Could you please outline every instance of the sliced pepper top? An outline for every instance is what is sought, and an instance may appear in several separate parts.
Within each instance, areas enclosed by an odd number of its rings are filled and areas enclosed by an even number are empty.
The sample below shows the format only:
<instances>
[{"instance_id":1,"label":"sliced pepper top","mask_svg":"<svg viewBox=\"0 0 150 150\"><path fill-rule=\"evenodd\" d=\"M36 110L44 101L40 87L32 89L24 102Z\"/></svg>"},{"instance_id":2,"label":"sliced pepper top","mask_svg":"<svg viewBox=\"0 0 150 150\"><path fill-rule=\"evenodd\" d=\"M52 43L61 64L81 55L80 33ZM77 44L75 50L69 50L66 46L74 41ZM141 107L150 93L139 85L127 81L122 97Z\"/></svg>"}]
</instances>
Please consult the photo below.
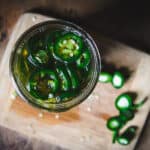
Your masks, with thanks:
<instances>
[{"instance_id":1,"label":"sliced pepper top","mask_svg":"<svg viewBox=\"0 0 150 150\"><path fill-rule=\"evenodd\" d=\"M37 98L47 99L49 98L48 96L52 93L56 92L58 89L58 79L54 71L48 70L43 69L39 71L38 71L31 75L33 76L30 77L29 86L29 90L31 94Z\"/></svg>"},{"instance_id":2,"label":"sliced pepper top","mask_svg":"<svg viewBox=\"0 0 150 150\"><path fill-rule=\"evenodd\" d=\"M130 144L131 140L132 141L136 134L137 126L131 126L127 128L124 132L125 133L123 133L117 138L117 142L122 145L126 145Z\"/></svg>"},{"instance_id":3,"label":"sliced pepper top","mask_svg":"<svg viewBox=\"0 0 150 150\"><path fill-rule=\"evenodd\" d=\"M131 96L127 95L129 94L124 93L120 95L119 95L116 100L115 103L116 108L121 111L124 110L126 110L131 109L133 104Z\"/></svg>"},{"instance_id":4,"label":"sliced pepper top","mask_svg":"<svg viewBox=\"0 0 150 150\"><path fill-rule=\"evenodd\" d=\"M117 71L118 72L115 72L112 78L112 83L113 87L117 88L118 89L122 87L123 87L125 80L124 76L121 72Z\"/></svg>"},{"instance_id":5,"label":"sliced pepper top","mask_svg":"<svg viewBox=\"0 0 150 150\"><path fill-rule=\"evenodd\" d=\"M117 131L118 130L123 126L124 122L123 123L119 116L115 116L110 118L109 118L107 122L107 125L108 129L112 130L113 131Z\"/></svg>"},{"instance_id":6,"label":"sliced pepper top","mask_svg":"<svg viewBox=\"0 0 150 150\"><path fill-rule=\"evenodd\" d=\"M72 62L76 60L80 55L82 51L83 43L82 38L76 34L69 32L71 33L67 33L59 38L58 39L55 44L54 49L54 53L55 57L61 61L69 63L70 62Z\"/></svg>"}]
</instances>

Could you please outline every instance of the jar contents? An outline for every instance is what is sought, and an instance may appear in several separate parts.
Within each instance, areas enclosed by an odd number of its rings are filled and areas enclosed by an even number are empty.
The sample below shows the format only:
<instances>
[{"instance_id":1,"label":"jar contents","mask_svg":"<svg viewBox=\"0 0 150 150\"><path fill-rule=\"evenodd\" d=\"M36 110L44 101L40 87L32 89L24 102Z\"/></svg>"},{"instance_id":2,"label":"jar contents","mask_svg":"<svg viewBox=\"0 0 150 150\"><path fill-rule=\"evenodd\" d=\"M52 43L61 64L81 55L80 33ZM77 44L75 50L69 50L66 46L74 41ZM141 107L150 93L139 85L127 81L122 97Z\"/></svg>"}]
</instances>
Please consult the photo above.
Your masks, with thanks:
<instances>
[{"instance_id":1,"label":"jar contents","mask_svg":"<svg viewBox=\"0 0 150 150\"><path fill-rule=\"evenodd\" d=\"M58 30L39 32L33 35L25 41L23 45L18 54L18 67L20 79L22 83L26 89L34 99L33 103L37 104L42 107L49 108L49 104L53 104L60 103L67 101L69 101L78 95L87 84L91 68L91 55L90 48L85 41L83 37L79 34L75 32L71 31L67 31L60 29L62 30Z\"/></svg>"}]
</instances>

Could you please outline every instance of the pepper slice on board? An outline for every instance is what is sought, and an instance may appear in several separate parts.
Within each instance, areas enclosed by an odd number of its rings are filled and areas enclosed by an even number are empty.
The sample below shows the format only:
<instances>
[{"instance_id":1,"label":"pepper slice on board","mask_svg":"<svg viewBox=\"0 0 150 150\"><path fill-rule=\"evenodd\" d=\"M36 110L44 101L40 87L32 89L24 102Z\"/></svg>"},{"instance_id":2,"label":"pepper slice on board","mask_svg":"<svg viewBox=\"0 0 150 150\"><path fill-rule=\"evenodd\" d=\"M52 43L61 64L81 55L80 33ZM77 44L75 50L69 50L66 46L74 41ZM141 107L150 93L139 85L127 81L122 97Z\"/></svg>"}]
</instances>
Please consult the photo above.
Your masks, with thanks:
<instances>
[{"instance_id":1,"label":"pepper slice on board","mask_svg":"<svg viewBox=\"0 0 150 150\"><path fill-rule=\"evenodd\" d=\"M109 118L107 122L107 128L113 131L116 131L120 129L120 127L121 129L124 124L124 121L123 123L119 116L115 116L110 118Z\"/></svg>"},{"instance_id":2,"label":"pepper slice on board","mask_svg":"<svg viewBox=\"0 0 150 150\"><path fill-rule=\"evenodd\" d=\"M126 145L130 144L131 140L132 141L136 134L137 126L131 126L125 130L124 133L117 138L117 142L122 145Z\"/></svg>"},{"instance_id":3,"label":"pepper slice on board","mask_svg":"<svg viewBox=\"0 0 150 150\"><path fill-rule=\"evenodd\" d=\"M146 98L139 102L135 104L133 103L133 99L132 98L129 94L125 93L124 93L120 95L116 98L115 105L115 106L119 111L128 110L135 110L139 108L146 102L147 98Z\"/></svg>"},{"instance_id":4,"label":"pepper slice on board","mask_svg":"<svg viewBox=\"0 0 150 150\"><path fill-rule=\"evenodd\" d=\"M132 105L133 107L133 102L131 96L125 93L124 93L120 95L119 95L116 100L115 103L116 108L121 111L123 110L127 110L131 109Z\"/></svg>"},{"instance_id":5,"label":"pepper slice on board","mask_svg":"<svg viewBox=\"0 0 150 150\"><path fill-rule=\"evenodd\" d=\"M117 71L118 72L115 72L112 78L112 83L113 87L118 89L122 87L124 84L125 80L124 76L121 72Z\"/></svg>"},{"instance_id":6,"label":"pepper slice on board","mask_svg":"<svg viewBox=\"0 0 150 150\"><path fill-rule=\"evenodd\" d=\"M99 76L99 82L106 83L108 83L112 81L112 75L109 73L105 72L101 72Z\"/></svg>"},{"instance_id":7,"label":"pepper slice on board","mask_svg":"<svg viewBox=\"0 0 150 150\"><path fill-rule=\"evenodd\" d=\"M125 122L133 119L135 115L134 116L134 111L132 110L123 110L121 111L120 112L120 117L122 121L126 121Z\"/></svg>"}]
</instances>

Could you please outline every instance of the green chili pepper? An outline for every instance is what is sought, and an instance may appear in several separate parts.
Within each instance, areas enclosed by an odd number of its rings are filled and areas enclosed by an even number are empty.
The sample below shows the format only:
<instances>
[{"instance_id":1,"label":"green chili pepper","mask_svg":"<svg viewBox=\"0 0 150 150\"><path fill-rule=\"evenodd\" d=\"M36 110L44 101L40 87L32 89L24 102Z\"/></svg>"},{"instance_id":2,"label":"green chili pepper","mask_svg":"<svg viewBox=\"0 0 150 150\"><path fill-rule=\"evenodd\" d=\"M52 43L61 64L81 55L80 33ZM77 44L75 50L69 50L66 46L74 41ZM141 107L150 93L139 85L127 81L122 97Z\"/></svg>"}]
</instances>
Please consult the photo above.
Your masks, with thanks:
<instances>
[{"instance_id":1,"label":"green chili pepper","mask_svg":"<svg viewBox=\"0 0 150 150\"><path fill-rule=\"evenodd\" d=\"M61 37L63 34L61 30L56 30L58 31L55 31L49 34L48 32L48 35L46 37L46 41L49 52L52 54L54 49L54 45L57 39Z\"/></svg>"},{"instance_id":2,"label":"green chili pepper","mask_svg":"<svg viewBox=\"0 0 150 150\"><path fill-rule=\"evenodd\" d=\"M143 100L133 105L132 108L134 110L140 108L142 105L143 107L143 105L147 100L148 97L145 97Z\"/></svg>"},{"instance_id":3,"label":"green chili pepper","mask_svg":"<svg viewBox=\"0 0 150 150\"><path fill-rule=\"evenodd\" d=\"M101 72L99 76L99 81L103 83L108 83L112 81L112 75L106 72Z\"/></svg>"},{"instance_id":4,"label":"green chili pepper","mask_svg":"<svg viewBox=\"0 0 150 150\"><path fill-rule=\"evenodd\" d=\"M28 89L29 91L34 97L43 99L47 99L49 98L49 94L51 93L55 93L58 89L58 80L56 75L55 72L54 72L50 70L46 70L42 69L42 70L36 72L31 75L29 82L29 89Z\"/></svg>"},{"instance_id":5,"label":"green chili pepper","mask_svg":"<svg viewBox=\"0 0 150 150\"><path fill-rule=\"evenodd\" d=\"M115 143L119 135L118 131L119 132L118 130L115 131L113 131L112 143Z\"/></svg>"},{"instance_id":6,"label":"green chili pepper","mask_svg":"<svg viewBox=\"0 0 150 150\"><path fill-rule=\"evenodd\" d=\"M122 73L117 71L118 72L115 72L112 78L112 83L113 87L118 88L120 88L124 85L125 79Z\"/></svg>"},{"instance_id":7,"label":"green chili pepper","mask_svg":"<svg viewBox=\"0 0 150 150\"><path fill-rule=\"evenodd\" d=\"M134 117L134 111L132 110L124 110L120 111L120 119L125 122L133 119Z\"/></svg>"},{"instance_id":8,"label":"green chili pepper","mask_svg":"<svg viewBox=\"0 0 150 150\"><path fill-rule=\"evenodd\" d=\"M39 36L32 37L29 39L27 47L28 48L30 53L29 58L28 58L31 63L38 66L39 65L44 65L48 63L50 58L49 57L48 53L47 48L45 45L45 39L43 35L37 35Z\"/></svg>"},{"instance_id":9,"label":"green chili pepper","mask_svg":"<svg viewBox=\"0 0 150 150\"><path fill-rule=\"evenodd\" d=\"M56 40L56 42L54 48L54 56L59 60L63 62L67 62L67 63L75 61L78 59L82 52L83 42L81 38L77 34L73 33L69 32L71 33L67 33Z\"/></svg>"},{"instance_id":10,"label":"green chili pepper","mask_svg":"<svg viewBox=\"0 0 150 150\"><path fill-rule=\"evenodd\" d=\"M39 50L36 52L37 53L33 55L34 59L40 64L44 64L48 63L49 59L49 57L46 51L44 50Z\"/></svg>"},{"instance_id":11,"label":"green chili pepper","mask_svg":"<svg viewBox=\"0 0 150 150\"><path fill-rule=\"evenodd\" d=\"M125 110L135 110L140 107L145 103L146 99L145 99L138 103L137 104L133 104L133 100L131 96L125 93L124 93L120 95L119 95L116 100L115 103L116 108L120 111Z\"/></svg>"},{"instance_id":12,"label":"green chili pepper","mask_svg":"<svg viewBox=\"0 0 150 150\"><path fill-rule=\"evenodd\" d=\"M77 60L76 62L78 67L81 68L85 68L89 65L91 57L90 53L87 49L85 52L83 52Z\"/></svg>"},{"instance_id":13,"label":"green chili pepper","mask_svg":"<svg viewBox=\"0 0 150 150\"><path fill-rule=\"evenodd\" d=\"M116 131L123 127L124 123L124 121L123 123L119 116L114 116L116 117L112 117L108 119L107 124L107 128L113 131Z\"/></svg>"},{"instance_id":14,"label":"green chili pepper","mask_svg":"<svg viewBox=\"0 0 150 150\"><path fill-rule=\"evenodd\" d=\"M115 103L116 108L121 111L123 110L127 110L132 109L130 108L134 105L133 104L131 96L125 93L124 93L120 95L119 95L116 100Z\"/></svg>"},{"instance_id":15,"label":"green chili pepper","mask_svg":"<svg viewBox=\"0 0 150 150\"><path fill-rule=\"evenodd\" d=\"M78 92L72 91L65 91L67 92L63 92L58 96L56 96L57 102L70 100L71 99L75 97L77 93Z\"/></svg>"},{"instance_id":16,"label":"green chili pepper","mask_svg":"<svg viewBox=\"0 0 150 150\"><path fill-rule=\"evenodd\" d=\"M72 89L77 89L79 86L79 81L78 77L76 73L71 67L67 67L67 71L71 81Z\"/></svg>"},{"instance_id":17,"label":"green chili pepper","mask_svg":"<svg viewBox=\"0 0 150 150\"><path fill-rule=\"evenodd\" d=\"M61 66L56 66L56 70L59 78L61 82L60 87L61 85L61 90L64 91L69 91L67 90L71 89L71 82L69 78L68 74L65 68Z\"/></svg>"},{"instance_id":18,"label":"green chili pepper","mask_svg":"<svg viewBox=\"0 0 150 150\"><path fill-rule=\"evenodd\" d=\"M136 134L137 126L129 126L131 127L127 128L125 132L117 138L117 142L122 145L126 145L130 144L131 140L132 141Z\"/></svg>"}]
</instances>

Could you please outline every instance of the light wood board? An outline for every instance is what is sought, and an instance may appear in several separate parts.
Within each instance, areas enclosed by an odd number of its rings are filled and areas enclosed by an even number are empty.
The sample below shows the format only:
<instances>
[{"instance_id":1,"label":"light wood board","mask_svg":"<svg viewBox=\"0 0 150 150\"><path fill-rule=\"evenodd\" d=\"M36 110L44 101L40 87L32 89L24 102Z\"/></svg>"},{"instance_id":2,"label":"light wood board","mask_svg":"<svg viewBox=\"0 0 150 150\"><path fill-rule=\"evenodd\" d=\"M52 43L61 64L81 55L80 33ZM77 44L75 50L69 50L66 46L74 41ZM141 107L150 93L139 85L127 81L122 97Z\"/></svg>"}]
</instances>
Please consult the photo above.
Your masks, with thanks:
<instances>
[{"instance_id":1,"label":"light wood board","mask_svg":"<svg viewBox=\"0 0 150 150\"><path fill-rule=\"evenodd\" d=\"M1 61L0 68L0 125L16 131L22 134L31 138L31 140L39 139L49 144L52 144L50 149L60 146L62 149L81 150L130 150L134 149L134 148L142 129L150 109L150 102L149 98L145 104L137 113L134 119L128 123L126 127L130 125L139 125L138 133L136 137L129 146L121 146L118 144L112 144L112 136L110 131L106 127L106 122L109 117L113 116L118 114L114 106L114 100L120 93L128 91L134 91L138 93L137 101L139 101L145 97L150 95L150 89L149 85L150 81L150 56L144 53L129 47L116 42L112 42L105 39L100 38L96 32L93 36L96 40L98 45L101 50L101 54L103 59L117 67L126 67L133 72L132 74L127 82L123 88L118 90L113 88L110 84L104 84L98 83L96 87L88 99L78 106L68 111L59 114L47 112L33 107L26 103L18 97L14 98L12 94L14 91L10 77L9 72L9 62L10 54L12 50L14 44L19 36L27 29L37 23L48 20L53 19L48 17L35 14L28 13L21 16L14 28L13 32ZM36 149L38 150L38 145Z\"/></svg>"}]
</instances>

